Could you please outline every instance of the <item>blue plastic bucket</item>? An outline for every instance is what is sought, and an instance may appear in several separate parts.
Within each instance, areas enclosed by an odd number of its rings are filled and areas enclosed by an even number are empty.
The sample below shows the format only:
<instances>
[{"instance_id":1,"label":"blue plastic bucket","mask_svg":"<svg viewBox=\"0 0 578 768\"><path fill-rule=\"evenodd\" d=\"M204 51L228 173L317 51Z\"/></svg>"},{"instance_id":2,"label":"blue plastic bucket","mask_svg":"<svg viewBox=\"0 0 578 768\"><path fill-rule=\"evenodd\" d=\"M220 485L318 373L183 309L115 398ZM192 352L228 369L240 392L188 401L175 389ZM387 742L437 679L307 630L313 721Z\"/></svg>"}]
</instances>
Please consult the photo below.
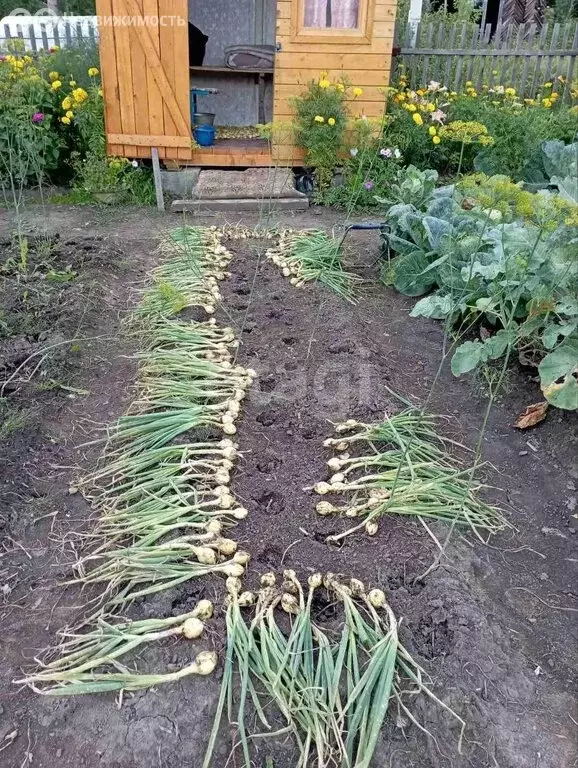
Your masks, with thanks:
<instances>
[{"instance_id":1,"label":"blue plastic bucket","mask_svg":"<svg viewBox=\"0 0 578 768\"><path fill-rule=\"evenodd\" d=\"M203 124L194 127L193 134L197 144L204 147L208 147L214 145L216 131L214 126Z\"/></svg>"}]
</instances>

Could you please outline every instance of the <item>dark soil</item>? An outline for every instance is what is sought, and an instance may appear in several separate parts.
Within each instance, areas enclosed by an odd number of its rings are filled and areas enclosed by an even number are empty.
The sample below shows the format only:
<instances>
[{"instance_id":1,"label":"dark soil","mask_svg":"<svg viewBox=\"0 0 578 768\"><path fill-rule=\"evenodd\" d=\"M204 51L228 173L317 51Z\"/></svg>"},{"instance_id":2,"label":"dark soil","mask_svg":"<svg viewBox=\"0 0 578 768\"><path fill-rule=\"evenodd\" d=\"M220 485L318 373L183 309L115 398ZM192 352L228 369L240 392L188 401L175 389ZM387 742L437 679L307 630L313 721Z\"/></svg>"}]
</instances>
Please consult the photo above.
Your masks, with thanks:
<instances>
[{"instance_id":1,"label":"dark soil","mask_svg":"<svg viewBox=\"0 0 578 768\"><path fill-rule=\"evenodd\" d=\"M420 696L413 704L414 714L433 736L426 736L401 713L392 712L375 760L375 767L568 768L575 763L576 727L572 700L578 601L575 593L576 415L551 410L546 421L530 432L516 432L510 425L527 404L541 400L537 384L513 370L508 394L493 408L484 440L487 478L500 488L494 495L518 530L495 537L487 547L469 535L454 535L438 567L428 571L438 555L436 546L421 524L394 518L382 522L378 536L352 535L339 550L326 545L325 536L346 529L345 521L315 515L316 495L306 488L327 477L325 439L333 433L331 423L351 417L370 422L399 407L392 390L418 403L426 399L439 364L442 332L437 322L408 317L412 301L372 282L356 307L314 287L295 289L263 256L265 244L233 242L232 278L223 285L226 312L218 319L237 328L242 340L238 360L260 374L239 424L238 440L242 454L232 488L251 513L234 535L253 556L250 580L263 571L293 567L300 575L329 570L382 586L402 624L402 640L431 676L435 692L468 721L461 756L457 750L458 728L441 709ZM35 411L33 427L7 436L0 459L0 509L4 522L1 565L0 766L8 768L150 768L200 765L218 693L218 675L125 696L120 709L111 695L59 700L36 696L10 684L40 651L54 641L55 631L74 620L85 598L59 585L90 527L91 510L73 487L76 475L94 466L99 446L77 447L99 435L97 428L119 416L130 401L135 368L118 320L134 287L154 262L155 228L173 223L144 213L109 214L106 222L92 212L56 209L50 230L82 232L82 244L98 243L99 262L71 262L78 276L65 285L63 298L38 313L45 327L20 335L36 351L43 332L100 337L63 359L71 389L34 390L37 372L30 383L8 392L10 405ZM474 446L487 403L477 385L443 371L428 408L445 416L442 431ZM200 596L219 597L219 582L207 579L156 597L135 608L139 615L168 615L187 610ZM216 618L211 637L192 648L179 643L150 649L138 659L139 668L162 671L178 667L202 647L223 648L222 617ZM254 765L294 768L296 760L290 743L259 743ZM78 301L66 295L85 279L99 296L87 308L78 334ZM372 236L362 235L352 241L356 264L373 263L379 243ZM290 220L293 227L333 225L333 217L308 214ZM225 729L215 766L226 766L230 733ZM4 340L5 375L21 364L7 359ZM320 620L330 620L327 606L317 605ZM447 531L440 525L432 530L442 542ZM91 215L90 239L82 222ZM374 278L372 268L360 269L365 278Z\"/></svg>"}]
</instances>

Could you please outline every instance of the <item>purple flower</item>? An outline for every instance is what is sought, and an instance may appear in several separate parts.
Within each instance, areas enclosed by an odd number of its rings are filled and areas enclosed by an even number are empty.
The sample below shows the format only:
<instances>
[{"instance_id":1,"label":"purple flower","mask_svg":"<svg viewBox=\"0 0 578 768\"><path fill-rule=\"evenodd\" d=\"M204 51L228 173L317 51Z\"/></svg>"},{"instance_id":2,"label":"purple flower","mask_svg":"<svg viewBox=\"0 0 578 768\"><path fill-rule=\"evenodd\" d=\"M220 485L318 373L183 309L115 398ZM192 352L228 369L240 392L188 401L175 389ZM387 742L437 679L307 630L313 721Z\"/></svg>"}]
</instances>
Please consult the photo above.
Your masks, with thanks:
<instances>
[{"instance_id":1,"label":"purple flower","mask_svg":"<svg viewBox=\"0 0 578 768\"><path fill-rule=\"evenodd\" d=\"M389 148L385 149L381 149L379 153L382 157L389 158L391 158L393 154L392 150Z\"/></svg>"},{"instance_id":2,"label":"purple flower","mask_svg":"<svg viewBox=\"0 0 578 768\"><path fill-rule=\"evenodd\" d=\"M364 183L364 185L365 189L369 191L373 188L374 185L372 181L370 180L369 180Z\"/></svg>"},{"instance_id":3,"label":"purple flower","mask_svg":"<svg viewBox=\"0 0 578 768\"><path fill-rule=\"evenodd\" d=\"M37 112L33 114L32 118L32 122L35 123L42 123L45 117L44 113L38 112Z\"/></svg>"}]
</instances>

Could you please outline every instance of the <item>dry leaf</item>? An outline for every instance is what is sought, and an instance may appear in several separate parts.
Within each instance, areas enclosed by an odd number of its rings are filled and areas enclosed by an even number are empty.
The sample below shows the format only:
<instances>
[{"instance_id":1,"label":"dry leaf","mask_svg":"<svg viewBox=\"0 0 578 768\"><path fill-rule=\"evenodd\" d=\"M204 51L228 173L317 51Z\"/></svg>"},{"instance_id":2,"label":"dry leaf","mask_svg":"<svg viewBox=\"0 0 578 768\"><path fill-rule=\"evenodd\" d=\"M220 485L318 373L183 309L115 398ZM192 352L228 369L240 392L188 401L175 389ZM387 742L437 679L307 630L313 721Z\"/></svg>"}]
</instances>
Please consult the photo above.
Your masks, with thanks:
<instances>
[{"instance_id":1,"label":"dry leaf","mask_svg":"<svg viewBox=\"0 0 578 768\"><path fill-rule=\"evenodd\" d=\"M534 426L544 420L546 416L548 407L547 401L543 401L528 406L523 413L519 416L514 424L514 427L520 429L526 429Z\"/></svg>"}]
</instances>

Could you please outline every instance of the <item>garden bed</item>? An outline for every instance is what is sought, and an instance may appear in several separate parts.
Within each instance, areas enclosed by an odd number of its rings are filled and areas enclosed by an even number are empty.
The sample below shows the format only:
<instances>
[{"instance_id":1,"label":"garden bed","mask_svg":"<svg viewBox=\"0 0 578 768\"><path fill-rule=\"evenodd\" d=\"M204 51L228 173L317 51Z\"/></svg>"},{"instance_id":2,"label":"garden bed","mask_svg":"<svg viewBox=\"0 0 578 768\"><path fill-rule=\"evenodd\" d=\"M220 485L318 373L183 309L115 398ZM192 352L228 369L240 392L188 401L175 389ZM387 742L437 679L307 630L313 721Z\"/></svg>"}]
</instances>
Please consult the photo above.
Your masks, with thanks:
<instances>
[{"instance_id":1,"label":"garden bed","mask_svg":"<svg viewBox=\"0 0 578 768\"><path fill-rule=\"evenodd\" d=\"M355 271L370 282L356 307L316 287L295 288L264 257L267 241L225 241L233 256L230 279L223 284L224 308L217 320L235 328L241 341L238 360L260 374L244 407L236 438L242 455L230 486L250 514L236 529L235 538L253 555L247 578L266 571L292 567L304 578L314 571L342 572L383 588L402 625L402 640L433 677L435 691L469 722L461 757L457 754L457 731L447 717L420 698L414 710L437 740L437 746L401 717L389 719L375 764L399 766L502 766L559 768L572 763L571 686L575 597L572 585L576 473L572 466L577 431L576 414L551 412L546 422L529 434L514 431L510 425L524 406L539 399L538 385L511 371L510 390L492 413L484 442L484 458L496 467L485 478L502 489L493 494L518 530L495 537L490 548L456 534L441 566L422 578L437 555L435 545L421 524L397 517L384 520L376 537L355 534L340 549L326 545L325 536L345 530L344 520L315 515L316 496L308 488L327 476L324 439L332 435L332 423L348 418L375 421L400 407L388 388L420 403L426 399L439 362L443 330L435 321L408 317L413 301L379 285L374 263L380 246L375 236L364 234L351 240ZM50 301L48 325L64 334L100 337L77 352L71 384L76 391L40 392L31 387L19 394L38 415L27 439L12 434L1 468L3 508L8 507L2 564L4 589L1 749L2 765L77 768L182 765L200 766L218 693L218 677L187 680L125 697L119 710L111 694L52 701L9 685L41 647L52 644L55 631L73 619L85 597L57 586L81 541L80 535L90 529L92 512L74 488L77 464L86 472L93 468L99 447L78 448L99 436L98 427L120 415L130 401L135 372L130 343L120 334L119 313L126 309L128 292L157 259L154 238L140 239L150 228L150 214L112 215L92 228L101 237L98 264L72 264L78 275L70 284L98 275L98 300L87 308L81 327L67 300ZM443 433L473 446L486 404L479 388L444 371L428 409L445 417ZM197 580L137 604L139 618L187 611L201 596L222 601L218 580ZM158 644L139 657L138 666L158 670L176 668L188 659L183 644ZM257 765L293 768L296 759L289 741L259 742ZM87 213L55 211L52 225L64 232L79 225ZM333 225L333 216L306 214L290 221L293 228ZM220 611L209 638L222 659L223 621ZM215 764L225 765L230 735L225 727ZM318 605L318 617L329 621L332 606ZM77 241L65 254L78 252ZM434 530L443 541L443 526Z\"/></svg>"}]
</instances>

